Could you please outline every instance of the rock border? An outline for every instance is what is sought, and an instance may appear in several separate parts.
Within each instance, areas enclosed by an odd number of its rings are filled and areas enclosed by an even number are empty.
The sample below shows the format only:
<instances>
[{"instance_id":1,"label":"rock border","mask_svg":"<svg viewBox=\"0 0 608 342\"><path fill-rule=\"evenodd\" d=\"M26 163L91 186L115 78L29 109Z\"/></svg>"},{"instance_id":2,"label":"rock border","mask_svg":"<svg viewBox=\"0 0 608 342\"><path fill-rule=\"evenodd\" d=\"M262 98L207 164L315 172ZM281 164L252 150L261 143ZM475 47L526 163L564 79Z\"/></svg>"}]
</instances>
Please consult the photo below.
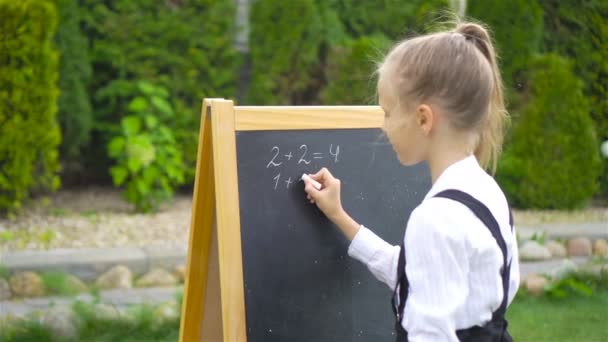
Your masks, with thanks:
<instances>
[{"instance_id":1,"label":"rock border","mask_svg":"<svg viewBox=\"0 0 608 342\"><path fill-rule=\"evenodd\" d=\"M176 246L147 246L141 247L88 248L78 249L57 249L45 251L23 251L9 252L0 254L0 264L11 273L26 272L42 272L51 270L64 271L88 282L93 282L100 275L116 265L126 265L132 272L135 277L140 276L155 268L174 269L184 264L187 256L187 246L180 247Z\"/></svg>"}]
</instances>

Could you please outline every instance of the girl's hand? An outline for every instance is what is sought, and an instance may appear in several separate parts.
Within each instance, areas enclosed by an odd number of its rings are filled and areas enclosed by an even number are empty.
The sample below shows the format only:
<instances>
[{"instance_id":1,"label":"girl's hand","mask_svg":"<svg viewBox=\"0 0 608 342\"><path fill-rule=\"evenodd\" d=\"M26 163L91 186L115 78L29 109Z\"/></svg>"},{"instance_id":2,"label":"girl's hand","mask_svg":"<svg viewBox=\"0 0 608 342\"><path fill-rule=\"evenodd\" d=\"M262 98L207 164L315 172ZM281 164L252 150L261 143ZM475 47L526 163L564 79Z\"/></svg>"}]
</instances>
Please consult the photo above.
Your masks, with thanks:
<instances>
[{"instance_id":1,"label":"girl's hand","mask_svg":"<svg viewBox=\"0 0 608 342\"><path fill-rule=\"evenodd\" d=\"M340 195L340 186L341 188L340 180L334 177L326 168L323 168L315 174L309 175L309 177L319 182L322 186L321 190L317 190L308 179L304 178L305 186L305 192L306 190L308 200L312 203L316 203L318 207L327 217L333 221L343 212Z\"/></svg>"},{"instance_id":2,"label":"girl's hand","mask_svg":"<svg viewBox=\"0 0 608 342\"><path fill-rule=\"evenodd\" d=\"M308 176L322 185L321 190L317 190L313 185L310 179L304 178L306 184L305 189L309 201L316 204L321 211L335 224L336 224L348 239L351 240L355 237L360 228L359 224L350 217L343 209L341 204L340 191L341 184L339 179L336 179L325 167L313 175Z\"/></svg>"}]
</instances>

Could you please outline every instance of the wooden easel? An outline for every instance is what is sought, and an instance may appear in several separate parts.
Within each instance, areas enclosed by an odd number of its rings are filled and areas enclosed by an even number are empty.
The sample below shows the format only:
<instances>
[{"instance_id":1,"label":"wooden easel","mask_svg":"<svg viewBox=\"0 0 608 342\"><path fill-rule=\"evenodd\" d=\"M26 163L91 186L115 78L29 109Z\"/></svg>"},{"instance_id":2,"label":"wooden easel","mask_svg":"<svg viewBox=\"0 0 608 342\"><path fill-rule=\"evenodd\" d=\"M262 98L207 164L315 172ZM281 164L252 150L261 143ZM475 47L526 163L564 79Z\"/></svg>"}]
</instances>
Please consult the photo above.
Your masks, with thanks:
<instances>
[{"instance_id":1,"label":"wooden easel","mask_svg":"<svg viewBox=\"0 0 608 342\"><path fill-rule=\"evenodd\" d=\"M193 197L192 216L180 332L180 342L205 341L247 341L244 293L237 166L236 131L373 128L382 127L384 112L377 106L319 106L315 107L241 106L235 107L232 101L221 99L207 99L203 101L199 139L196 174Z\"/></svg>"}]
</instances>

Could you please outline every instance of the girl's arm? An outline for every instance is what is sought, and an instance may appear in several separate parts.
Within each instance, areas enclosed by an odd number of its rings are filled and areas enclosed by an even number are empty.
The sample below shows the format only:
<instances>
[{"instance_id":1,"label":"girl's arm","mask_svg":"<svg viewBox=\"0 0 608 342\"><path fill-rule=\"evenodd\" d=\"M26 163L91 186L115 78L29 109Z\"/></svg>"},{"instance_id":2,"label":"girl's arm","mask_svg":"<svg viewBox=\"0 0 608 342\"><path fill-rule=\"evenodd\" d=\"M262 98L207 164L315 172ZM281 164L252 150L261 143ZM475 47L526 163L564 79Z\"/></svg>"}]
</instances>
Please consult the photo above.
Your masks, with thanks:
<instances>
[{"instance_id":1,"label":"girl's arm","mask_svg":"<svg viewBox=\"0 0 608 342\"><path fill-rule=\"evenodd\" d=\"M349 255L365 264L375 277L386 284L393 290L397 280L397 267L399 252L399 246L393 246L388 243L366 228L357 223L342 207L340 197L340 181L334 177L327 169L323 168L318 173L308 176L322 184L322 188L318 190L312 185L310 181L304 178L306 185L305 190L308 198L311 203L315 203L319 208L343 233L351 242L348 251Z\"/></svg>"}]
</instances>

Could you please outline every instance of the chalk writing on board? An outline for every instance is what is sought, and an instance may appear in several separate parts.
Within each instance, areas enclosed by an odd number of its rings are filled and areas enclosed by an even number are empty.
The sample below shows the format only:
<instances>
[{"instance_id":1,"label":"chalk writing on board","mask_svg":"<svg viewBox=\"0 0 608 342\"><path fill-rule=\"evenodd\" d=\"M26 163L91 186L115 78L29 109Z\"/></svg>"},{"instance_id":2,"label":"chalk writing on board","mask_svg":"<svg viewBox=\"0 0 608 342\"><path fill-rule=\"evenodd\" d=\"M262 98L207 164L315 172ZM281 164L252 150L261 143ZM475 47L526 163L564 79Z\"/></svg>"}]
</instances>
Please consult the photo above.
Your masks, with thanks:
<instances>
[{"instance_id":1,"label":"chalk writing on board","mask_svg":"<svg viewBox=\"0 0 608 342\"><path fill-rule=\"evenodd\" d=\"M298 162L298 164L299 164L303 162L305 164L310 164L311 161L309 159L308 162L305 158L306 155L308 151L308 149L307 145L303 144L299 148L301 152L302 150L302 154Z\"/></svg>"},{"instance_id":2,"label":"chalk writing on board","mask_svg":"<svg viewBox=\"0 0 608 342\"><path fill-rule=\"evenodd\" d=\"M268 168L272 166L276 167L281 165L282 163L283 162L276 163L278 162L275 162L276 157L278 156L280 152L279 147L275 146L272 147L271 151L275 151L275 153L274 155L267 165L266 168Z\"/></svg>"},{"instance_id":3,"label":"chalk writing on board","mask_svg":"<svg viewBox=\"0 0 608 342\"><path fill-rule=\"evenodd\" d=\"M307 144L301 144L296 150L292 150L278 146L272 146L265 164L265 169L276 169L277 172L272 174L272 185L274 190L283 189L289 189L296 181L300 179L301 173L310 171L308 167L296 171L300 174L292 174L288 176L281 176L286 172L282 167L297 166L303 167L311 165L313 168L316 164L312 162L319 162L326 165L318 164L318 167L326 166L327 162L332 163L339 163L340 146L336 144L331 144L322 148L311 147Z\"/></svg>"},{"instance_id":4,"label":"chalk writing on board","mask_svg":"<svg viewBox=\"0 0 608 342\"><path fill-rule=\"evenodd\" d=\"M288 162L294 157L293 151L289 151L281 156L281 150L279 146L273 146L270 151L271 153L271 157L266 165L266 168L277 167L281 166L285 160ZM312 159L324 159L326 154L323 152L315 151L309 153L309 148L307 144L303 144L299 146L299 158L296 164L305 164L307 165L311 163ZM330 144L327 151L330 159L337 163L339 159L340 150L340 146L336 145Z\"/></svg>"},{"instance_id":5,"label":"chalk writing on board","mask_svg":"<svg viewBox=\"0 0 608 342\"><path fill-rule=\"evenodd\" d=\"M338 145L336 145L336 147L334 151L332 153L332 150L333 144L330 144L329 150L329 154L333 156L336 163L338 162L338 157L340 150L340 146Z\"/></svg>"}]
</instances>

